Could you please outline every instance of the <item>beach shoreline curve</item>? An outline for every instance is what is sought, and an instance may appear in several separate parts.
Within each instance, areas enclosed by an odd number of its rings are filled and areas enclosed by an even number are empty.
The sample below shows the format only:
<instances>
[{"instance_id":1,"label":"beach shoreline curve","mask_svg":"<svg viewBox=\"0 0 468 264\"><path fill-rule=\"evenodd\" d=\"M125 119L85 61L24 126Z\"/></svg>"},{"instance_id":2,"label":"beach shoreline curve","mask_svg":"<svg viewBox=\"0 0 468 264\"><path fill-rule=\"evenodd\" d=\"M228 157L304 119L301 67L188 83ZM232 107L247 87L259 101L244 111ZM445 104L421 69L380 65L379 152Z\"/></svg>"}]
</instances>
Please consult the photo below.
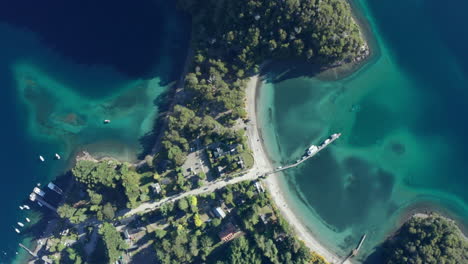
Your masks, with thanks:
<instances>
[{"instance_id":1,"label":"beach shoreline curve","mask_svg":"<svg viewBox=\"0 0 468 264\"><path fill-rule=\"evenodd\" d=\"M273 201L281 214L292 228L299 239L303 241L308 248L323 257L328 263L342 263L342 258L335 254L320 243L300 220L288 205L284 194L281 188L277 173L267 177L264 181ZM262 134L258 125L257 106L257 94L261 86L261 76L257 74L251 77L246 88L246 106L249 119L250 120L247 126L247 130L250 146L255 158L255 167L261 170L268 171L272 171L274 168L272 163L266 151L262 138ZM349 260L343 263L346 264L351 264Z\"/></svg>"}]
</instances>

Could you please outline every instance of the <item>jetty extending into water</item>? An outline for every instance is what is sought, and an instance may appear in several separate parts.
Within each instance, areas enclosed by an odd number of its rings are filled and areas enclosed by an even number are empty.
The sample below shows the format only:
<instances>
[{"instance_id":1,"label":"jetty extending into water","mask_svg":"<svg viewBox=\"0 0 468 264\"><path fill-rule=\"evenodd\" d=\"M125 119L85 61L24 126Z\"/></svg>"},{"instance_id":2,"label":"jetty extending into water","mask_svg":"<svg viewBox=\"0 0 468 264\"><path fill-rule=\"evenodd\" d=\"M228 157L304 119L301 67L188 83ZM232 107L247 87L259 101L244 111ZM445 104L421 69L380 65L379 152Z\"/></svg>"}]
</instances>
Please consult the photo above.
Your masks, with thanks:
<instances>
[{"instance_id":1,"label":"jetty extending into water","mask_svg":"<svg viewBox=\"0 0 468 264\"><path fill-rule=\"evenodd\" d=\"M325 140L321 145L317 146L311 146L308 151L306 155L305 155L294 163L286 166L279 167L268 173L267 172L265 176L279 172L292 168L299 166L301 164L314 156L324 149L329 145L339 138L341 135L341 133L335 133Z\"/></svg>"},{"instance_id":2,"label":"jetty extending into water","mask_svg":"<svg viewBox=\"0 0 468 264\"><path fill-rule=\"evenodd\" d=\"M39 204L37 205L43 206L43 205L50 209L51 210L55 212L57 212L57 209L44 200L42 196L37 194L36 192L32 192L29 197L32 202L36 202L35 201Z\"/></svg>"},{"instance_id":3,"label":"jetty extending into water","mask_svg":"<svg viewBox=\"0 0 468 264\"><path fill-rule=\"evenodd\" d=\"M38 258L38 256L28 248L21 243L19 243L19 246L29 253L30 255L36 259Z\"/></svg>"},{"instance_id":4,"label":"jetty extending into water","mask_svg":"<svg viewBox=\"0 0 468 264\"><path fill-rule=\"evenodd\" d=\"M364 234L361 238L357 247L351 251L351 253L340 263L344 263L351 258L356 256L358 253L361 247L364 242L364 241L366 238L366 234Z\"/></svg>"}]
</instances>

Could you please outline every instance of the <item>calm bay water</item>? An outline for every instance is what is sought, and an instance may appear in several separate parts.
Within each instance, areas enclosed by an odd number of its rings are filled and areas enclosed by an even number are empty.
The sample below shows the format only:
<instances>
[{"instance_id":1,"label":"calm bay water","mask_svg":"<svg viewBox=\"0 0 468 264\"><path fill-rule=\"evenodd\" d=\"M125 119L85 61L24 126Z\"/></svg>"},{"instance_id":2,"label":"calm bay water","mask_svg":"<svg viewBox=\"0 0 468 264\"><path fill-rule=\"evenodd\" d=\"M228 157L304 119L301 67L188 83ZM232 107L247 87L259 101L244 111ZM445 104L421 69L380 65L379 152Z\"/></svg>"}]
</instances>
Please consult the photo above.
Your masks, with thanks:
<instances>
[{"instance_id":1,"label":"calm bay water","mask_svg":"<svg viewBox=\"0 0 468 264\"><path fill-rule=\"evenodd\" d=\"M1 108L4 118L1 134L3 141L0 162L2 169L2 192L0 192L2 218L0 228L2 239L0 243L0 263L11 263L17 250L17 243L27 236L28 228L22 229L24 235L18 236L13 229L18 221L25 223L25 216L35 217L34 213L22 211L17 207L23 203L36 183L46 183L67 168L76 150L87 150L98 155L113 155L125 160L135 160L143 150L142 143L152 130L157 112L157 105L167 88L179 78L189 42L190 19L177 11L172 1L140 1L133 3L126 1L80 1L75 3L59 1L36 2L21 1L3 1L0 5L0 78ZM57 151L63 159L55 162L52 158ZM46 162L38 163L37 155L44 155ZM101 122L105 119L112 120L111 124L105 125Z\"/></svg>"},{"instance_id":2,"label":"calm bay water","mask_svg":"<svg viewBox=\"0 0 468 264\"><path fill-rule=\"evenodd\" d=\"M445 4L435 0L419 1L404 1L359 0L355 3L367 21L378 46L373 48L378 52L366 66L344 79L330 80L330 75L286 79L270 74L268 81L262 88L260 99L260 114L263 120L269 151L277 163L286 164L299 157L310 144L318 144L332 133L342 132L344 136L326 150L304 165L285 173L282 177L290 204L314 233L327 245L344 257L356 245L363 233L368 234L360 260L371 252L398 224L409 211L419 208L442 211L466 227L468 223L468 175L467 151L468 113L468 31L462 10L468 8L467 1L455 0Z\"/></svg>"}]
</instances>

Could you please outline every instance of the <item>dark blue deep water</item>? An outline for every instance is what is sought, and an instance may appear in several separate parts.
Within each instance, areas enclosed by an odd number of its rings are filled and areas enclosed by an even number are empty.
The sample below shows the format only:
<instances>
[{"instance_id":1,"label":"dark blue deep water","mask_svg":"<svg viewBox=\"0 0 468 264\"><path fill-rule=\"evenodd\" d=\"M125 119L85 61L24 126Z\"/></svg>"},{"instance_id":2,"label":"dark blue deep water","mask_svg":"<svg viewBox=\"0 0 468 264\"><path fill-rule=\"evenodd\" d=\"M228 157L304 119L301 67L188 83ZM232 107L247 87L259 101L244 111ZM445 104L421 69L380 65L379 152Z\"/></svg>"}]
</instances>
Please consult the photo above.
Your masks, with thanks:
<instances>
[{"instance_id":1,"label":"dark blue deep water","mask_svg":"<svg viewBox=\"0 0 468 264\"><path fill-rule=\"evenodd\" d=\"M68 166L76 149L85 147L100 153L111 152L131 160L141 151L139 138L150 132L157 110L156 100L180 75L188 47L190 35L190 22L188 17L176 10L174 1L155 0L129 1L116 0L95 1L91 0L77 1L38 1L17 0L0 2L0 90L2 121L0 136L3 142L0 154L0 165L2 169L0 199L1 218L0 223L0 263L11 263L17 249L18 242L31 234L29 228L22 229L22 237L13 232L17 221L25 222L24 217L38 218L38 213L21 211L18 206L25 202L32 188L37 183L45 183L54 178ZM103 127L101 123L105 117L111 117L113 126ZM62 153L62 160L54 162L51 155L56 152ZM39 154L45 155L46 162L40 163L37 158ZM29 204L34 210L38 207Z\"/></svg>"}]
</instances>

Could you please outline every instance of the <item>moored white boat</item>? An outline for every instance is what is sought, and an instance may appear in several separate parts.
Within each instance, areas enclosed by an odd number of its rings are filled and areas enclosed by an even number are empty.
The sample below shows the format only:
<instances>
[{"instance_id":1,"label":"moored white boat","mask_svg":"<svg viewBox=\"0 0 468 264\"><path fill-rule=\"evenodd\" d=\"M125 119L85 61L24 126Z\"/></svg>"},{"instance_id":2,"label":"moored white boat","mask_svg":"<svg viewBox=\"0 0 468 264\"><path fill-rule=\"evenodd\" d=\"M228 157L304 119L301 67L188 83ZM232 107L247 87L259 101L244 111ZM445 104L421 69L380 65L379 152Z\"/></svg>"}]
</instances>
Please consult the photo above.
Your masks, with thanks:
<instances>
[{"instance_id":1,"label":"moored white boat","mask_svg":"<svg viewBox=\"0 0 468 264\"><path fill-rule=\"evenodd\" d=\"M34 187L33 192L36 193L36 194L42 196L43 198L45 194L46 193L39 188L38 187Z\"/></svg>"}]
</instances>

